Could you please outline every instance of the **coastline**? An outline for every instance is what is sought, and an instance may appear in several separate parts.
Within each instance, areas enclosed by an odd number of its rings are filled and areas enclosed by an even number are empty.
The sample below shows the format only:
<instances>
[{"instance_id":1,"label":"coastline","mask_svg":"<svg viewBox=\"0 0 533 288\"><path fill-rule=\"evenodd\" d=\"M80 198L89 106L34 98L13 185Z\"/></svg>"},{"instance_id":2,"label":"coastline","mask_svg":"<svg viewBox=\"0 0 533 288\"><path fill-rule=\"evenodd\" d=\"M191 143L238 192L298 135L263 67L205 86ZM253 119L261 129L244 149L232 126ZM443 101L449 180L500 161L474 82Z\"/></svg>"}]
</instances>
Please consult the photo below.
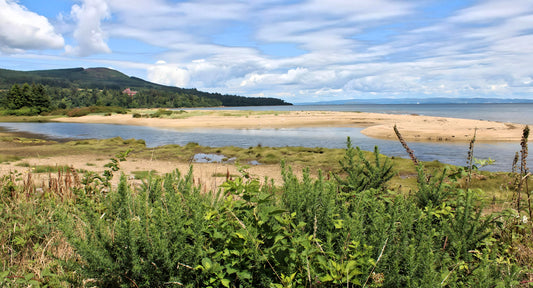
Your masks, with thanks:
<instances>
[{"instance_id":1,"label":"coastline","mask_svg":"<svg viewBox=\"0 0 533 288\"><path fill-rule=\"evenodd\" d=\"M99 115L90 115L73 118L57 118L50 120L56 122L93 123L144 126L164 128L182 129L197 128L227 128L242 129L305 127L360 127L364 128L361 133L374 138L395 140L396 136L393 130L395 124L406 141L439 142L469 142L476 134L476 141L496 142L501 141L520 141L525 124L507 123L492 121L427 116L357 112L319 111L293 111L281 112L271 111L267 113L252 113L245 114L241 111L226 110L221 113L215 113L208 111L198 110L198 112L176 118L134 118L132 114L114 114L109 116Z\"/></svg>"}]
</instances>

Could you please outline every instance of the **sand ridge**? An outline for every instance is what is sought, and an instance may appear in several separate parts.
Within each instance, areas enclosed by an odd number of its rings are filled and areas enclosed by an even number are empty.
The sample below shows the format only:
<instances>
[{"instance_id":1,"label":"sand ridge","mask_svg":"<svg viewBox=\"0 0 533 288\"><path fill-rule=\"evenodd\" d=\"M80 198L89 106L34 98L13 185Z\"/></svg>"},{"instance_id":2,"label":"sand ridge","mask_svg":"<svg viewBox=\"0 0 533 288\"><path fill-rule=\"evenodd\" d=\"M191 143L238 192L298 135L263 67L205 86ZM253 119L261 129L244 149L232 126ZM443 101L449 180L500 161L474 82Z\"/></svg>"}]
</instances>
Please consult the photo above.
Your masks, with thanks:
<instances>
[{"instance_id":1,"label":"sand ridge","mask_svg":"<svg viewBox=\"0 0 533 288\"><path fill-rule=\"evenodd\" d=\"M73 118L57 118L52 121L83 123L100 123L143 126L180 129L195 128L272 128L295 127L364 127L362 133L370 137L395 140L397 139L393 129L396 124L404 139L410 141L470 141L475 133L477 141L520 141L525 124L507 123L491 121L415 115L350 112L326 111L290 111L281 113L263 114L245 116L201 115L178 119L162 118L135 118L130 114L117 114L109 116L97 115L90 115Z\"/></svg>"}]
</instances>

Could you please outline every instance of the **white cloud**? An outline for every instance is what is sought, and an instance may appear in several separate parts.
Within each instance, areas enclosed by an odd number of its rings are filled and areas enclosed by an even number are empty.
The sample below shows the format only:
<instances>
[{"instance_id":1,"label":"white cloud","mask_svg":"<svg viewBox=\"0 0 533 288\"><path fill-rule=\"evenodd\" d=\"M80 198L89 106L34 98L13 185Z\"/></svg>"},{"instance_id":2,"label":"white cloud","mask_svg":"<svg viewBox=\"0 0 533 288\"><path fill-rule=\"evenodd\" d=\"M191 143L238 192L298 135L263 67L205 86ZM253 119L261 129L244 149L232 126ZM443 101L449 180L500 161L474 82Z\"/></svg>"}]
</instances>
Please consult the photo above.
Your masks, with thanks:
<instances>
[{"instance_id":1,"label":"white cloud","mask_svg":"<svg viewBox=\"0 0 533 288\"><path fill-rule=\"evenodd\" d=\"M376 0L370 1L337 0L325 1L318 0L284 1L279 0L227 1L222 6L218 0L189 0L179 1L155 0L83 0L83 4L73 5L71 14L77 25L74 34L78 47L69 47L69 52L81 55L112 52L106 41L116 37L115 46L122 39L129 39L131 43L143 43L140 48L130 50L126 47L113 46L114 53L99 60L90 57L83 60L109 64L117 68L142 70L150 81L182 87L193 87L206 91L253 96L281 97L291 102L362 97L470 96L474 95L512 97L519 95L533 95L533 52L529 47L533 40L533 1L526 0L501 1L497 0L477 1L466 7L449 12L448 18L432 15L430 9L450 8L437 1ZM148 47L146 53L142 53L143 46Z\"/></svg>"},{"instance_id":2,"label":"white cloud","mask_svg":"<svg viewBox=\"0 0 533 288\"><path fill-rule=\"evenodd\" d=\"M45 49L59 49L63 47L64 43L63 37L55 32L53 26L49 23L48 19L33 12L29 11L23 6L14 1L8 0L0 0L0 51L6 53L14 53L34 49L38 50Z\"/></svg>"},{"instance_id":3,"label":"white cloud","mask_svg":"<svg viewBox=\"0 0 533 288\"><path fill-rule=\"evenodd\" d=\"M487 1L453 12L449 18L431 19L428 26L419 26L423 17L413 2L387 0L365 1L336 0L332 1L306 1L290 4L272 1L275 5L260 3L236 4L219 15L205 14L198 29L192 29L182 21L193 19L198 12L210 8L210 0L172 6L168 13L162 13L168 18L181 18L171 23L175 36L164 30L145 36L166 35L160 40L154 40L170 50L159 56L183 70L172 77L177 78L186 73L189 86L224 93L236 93L244 95L282 95L286 100L298 102L321 98L386 97L449 96L496 95L504 97L513 93L523 95L532 92L533 58L528 45L532 41L533 8L529 1L519 0L504 4L500 1ZM249 40L258 46L225 47L211 43L210 38L213 34L230 29L233 22L244 23L250 27ZM302 50L300 55L273 57L254 47L275 43L289 44ZM177 12L191 4L195 9L185 9L182 16Z\"/></svg>"},{"instance_id":4,"label":"white cloud","mask_svg":"<svg viewBox=\"0 0 533 288\"><path fill-rule=\"evenodd\" d=\"M161 84L182 87L187 87L189 80L189 76L188 72L184 69L179 68L176 64L169 64L162 60L160 60L154 65L148 67L148 79L153 82Z\"/></svg>"},{"instance_id":5,"label":"white cloud","mask_svg":"<svg viewBox=\"0 0 533 288\"><path fill-rule=\"evenodd\" d=\"M533 2L528 0L517 0L509 1L491 0L489 1L484 1L476 5L461 10L454 16L449 19L453 22L491 22L497 20L502 20L511 19L526 12L533 10Z\"/></svg>"},{"instance_id":6,"label":"white cloud","mask_svg":"<svg viewBox=\"0 0 533 288\"><path fill-rule=\"evenodd\" d=\"M77 26L74 32L74 38L79 46L72 47L69 44L66 49L67 54L82 56L87 56L100 53L110 53L111 51L106 42L106 35L101 26L101 21L111 17L111 12L105 0L84 0L82 6L76 5L78 4L72 6L71 15L77 22Z\"/></svg>"}]
</instances>

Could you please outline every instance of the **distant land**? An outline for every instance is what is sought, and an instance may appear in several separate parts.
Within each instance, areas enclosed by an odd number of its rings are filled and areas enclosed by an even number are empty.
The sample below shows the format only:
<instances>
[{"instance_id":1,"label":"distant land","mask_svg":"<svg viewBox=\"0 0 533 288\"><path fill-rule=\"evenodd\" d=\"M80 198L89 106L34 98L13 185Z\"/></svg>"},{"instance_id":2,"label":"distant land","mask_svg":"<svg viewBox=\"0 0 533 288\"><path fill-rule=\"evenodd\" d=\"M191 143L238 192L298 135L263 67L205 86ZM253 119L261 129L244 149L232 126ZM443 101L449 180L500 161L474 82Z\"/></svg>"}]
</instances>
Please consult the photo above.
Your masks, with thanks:
<instances>
[{"instance_id":1,"label":"distant land","mask_svg":"<svg viewBox=\"0 0 533 288\"><path fill-rule=\"evenodd\" d=\"M182 103L181 99L185 99L189 106L221 106L253 106L276 105L293 105L277 98L261 97L247 97L235 95L223 95L219 93L213 93L205 92L192 88L184 88L162 85L154 83L135 77L131 77L113 69L105 68L69 68L62 69L27 71L18 71L14 70L0 69L0 91L4 91L8 90L15 84L21 85L25 83L32 84L40 84L51 88L74 89L91 89L117 91L122 91L127 88L139 92L139 97L145 97L141 101L141 106L146 107L152 107L167 103L177 103L174 98L179 97ZM146 97L153 98L153 101Z\"/></svg>"},{"instance_id":2,"label":"distant land","mask_svg":"<svg viewBox=\"0 0 533 288\"><path fill-rule=\"evenodd\" d=\"M484 98L480 97L472 98L456 98L438 97L436 98L392 98L370 99L352 99L328 101L301 103L295 103L295 105L337 105L360 104L493 104L516 103L533 103L533 99L507 98Z\"/></svg>"}]
</instances>

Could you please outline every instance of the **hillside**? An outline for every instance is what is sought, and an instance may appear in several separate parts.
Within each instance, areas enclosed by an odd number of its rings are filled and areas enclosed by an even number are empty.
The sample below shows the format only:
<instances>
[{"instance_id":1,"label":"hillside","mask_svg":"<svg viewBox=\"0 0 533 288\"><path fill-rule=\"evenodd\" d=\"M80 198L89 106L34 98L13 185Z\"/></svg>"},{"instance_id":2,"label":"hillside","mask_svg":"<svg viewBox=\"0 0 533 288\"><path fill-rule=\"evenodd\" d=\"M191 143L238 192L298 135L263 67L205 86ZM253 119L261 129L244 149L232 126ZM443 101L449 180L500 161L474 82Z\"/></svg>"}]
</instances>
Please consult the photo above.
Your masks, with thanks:
<instances>
[{"instance_id":1,"label":"hillside","mask_svg":"<svg viewBox=\"0 0 533 288\"><path fill-rule=\"evenodd\" d=\"M69 69L39 70L35 71L20 71L0 69L0 90L7 90L15 84L21 85L25 83L34 84L39 84L56 89L61 88L112 90L121 91L127 88L152 96L157 97L161 94L167 95L171 94L186 95L189 99L202 98L206 98L202 101L198 101L202 105L187 105L190 106L201 106L207 103L217 103L224 106L253 106L276 105L292 105L278 98L261 98L245 97L234 95L224 95L216 93L211 93L199 91L195 89L187 89L162 85L150 82L134 77L130 77L118 71L107 68L71 68ZM148 105L141 106L151 106L150 99L148 99Z\"/></svg>"}]
</instances>

